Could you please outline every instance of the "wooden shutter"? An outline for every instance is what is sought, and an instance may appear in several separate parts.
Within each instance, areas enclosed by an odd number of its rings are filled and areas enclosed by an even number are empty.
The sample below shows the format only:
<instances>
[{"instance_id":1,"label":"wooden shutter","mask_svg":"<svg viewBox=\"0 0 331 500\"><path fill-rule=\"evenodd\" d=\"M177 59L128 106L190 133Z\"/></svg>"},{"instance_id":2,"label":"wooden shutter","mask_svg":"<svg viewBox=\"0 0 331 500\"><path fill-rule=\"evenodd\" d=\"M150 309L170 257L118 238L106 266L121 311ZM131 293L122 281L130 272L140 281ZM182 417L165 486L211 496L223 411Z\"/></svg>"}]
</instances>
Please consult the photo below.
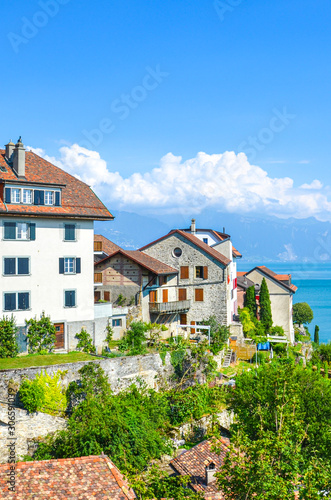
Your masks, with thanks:
<instances>
[{"instance_id":1,"label":"wooden shutter","mask_svg":"<svg viewBox=\"0 0 331 500\"><path fill-rule=\"evenodd\" d=\"M104 291L104 300L108 302L110 302L110 292L108 291Z\"/></svg>"},{"instance_id":2,"label":"wooden shutter","mask_svg":"<svg viewBox=\"0 0 331 500\"><path fill-rule=\"evenodd\" d=\"M180 324L185 325L187 324L187 314L180 314Z\"/></svg>"},{"instance_id":3,"label":"wooden shutter","mask_svg":"<svg viewBox=\"0 0 331 500\"><path fill-rule=\"evenodd\" d=\"M102 250L102 242L100 241L94 241L94 251L97 252L101 252Z\"/></svg>"},{"instance_id":4,"label":"wooden shutter","mask_svg":"<svg viewBox=\"0 0 331 500\"><path fill-rule=\"evenodd\" d=\"M149 302L152 303L156 303L157 301L157 291L155 290L153 290L149 292Z\"/></svg>"},{"instance_id":5,"label":"wooden shutter","mask_svg":"<svg viewBox=\"0 0 331 500\"><path fill-rule=\"evenodd\" d=\"M94 273L94 283L102 283L103 281L103 280L102 277L103 279L102 273Z\"/></svg>"},{"instance_id":6,"label":"wooden shutter","mask_svg":"<svg viewBox=\"0 0 331 500\"><path fill-rule=\"evenodd\" d=\"M101 298L101 292L99 291L95 291L94 294L94 302L98 302Z\"/></svg>"},{"instance_id":7,"label":"wooden shutter","mask_svg":"<svg viewBox=\"0 0 331 500\"><path fill-rule=\"evenodd\" d=\"M203 279L208 279L208 266L204 266L203 269Z\"/></svg>"},{"instance_id":8,"label":"wooden shutter","mask_svg":"<svg viewBox=\"0 0 331 500\"><path fill-rule=\"evenodd\" d=\"M168 289L164 289L162 292L162 296L163 302L164 303L168 302Z\"/></svg>"},{"instance_id":9,"label":"wooden shutter","mask_svg":"<svg viewBox=\"0 0 331 500\"><path fill-rule=\"evenodd\" d=\"M36 237L36 224L34 223L30 223L29 226L29 237L31 241L34 241Z\"/></svg>"},{"instance_id":10,"label":"wooden shutter","mask_svg":"<svg viewBox=\"0 0 331 500\"><path fill-rule=\"evenodd\" d=\"M5 188L5 203L11 203L11 188Z\"/></svg>"},{"instance_id":11,"label":"wooden shutter","mask_svg":"<svg viewBox=\"0 0 331 500\"><path fill-rule=\"evenodd\" d=\"M55 192L55 206L60 206L60 192Z\"/></svg>"},{"instance_id":12,"label":"wooden shutter","mask_svg":"<svg viewBox=\"0 0 331 500\"><path fill-rule=\"evenodd\" d=\"M179 301L183 301L187 300L187 290L185 289L179 289L178 292L178 299Z\"/></svg>"},{"instance_id":13,"label":"wooden shutter","mask_svg":"<svg viewBox=\"0 0 331 500\"><path fill-rule=\"evenodd\" d=\"M189 266L181 266L180 269L180 278L183 279L189 279Z\"/></svg>"},{"instance_id":14,"label":"wooden shutter","mask_svg":"<svg viewBox=\"0 0 331 500\"><path fill-rule=\"evenodd\" d=\"M81 272L81 258L76 258L76 274L82 273Z\"/></svg>"},{"instance_id":15,"label":"wooden shutter","mask_svg":"<svg viewBox=\"0 0 331 500\"><path fill-rule=\"evenodd\" d=\"M64 258L59 258L59 274L64 274Z\"/></svg>"},{"instance_id":16,"label":"wooden shutter","mask_svg":"<svg viewBox=\"0 0 331 500\"><path fill-rule=\"evenodd\" d=\"M191 328L190 331L191 334L195 334L196 332L197 331L193 328ZM197 323L195 321L190 321L192 322L189 324L194 325Z\"/></svg>"},{"instance_id":17,"label":"wooden shutter","mask_svg":"<svg viewBox=\"0 0 331 500\"><path fill-rule=\"evenodd\" d=\"M203 289L195 289L195 301L203 301L204 299L204 293Z\"/></svg>"}]
</instances>

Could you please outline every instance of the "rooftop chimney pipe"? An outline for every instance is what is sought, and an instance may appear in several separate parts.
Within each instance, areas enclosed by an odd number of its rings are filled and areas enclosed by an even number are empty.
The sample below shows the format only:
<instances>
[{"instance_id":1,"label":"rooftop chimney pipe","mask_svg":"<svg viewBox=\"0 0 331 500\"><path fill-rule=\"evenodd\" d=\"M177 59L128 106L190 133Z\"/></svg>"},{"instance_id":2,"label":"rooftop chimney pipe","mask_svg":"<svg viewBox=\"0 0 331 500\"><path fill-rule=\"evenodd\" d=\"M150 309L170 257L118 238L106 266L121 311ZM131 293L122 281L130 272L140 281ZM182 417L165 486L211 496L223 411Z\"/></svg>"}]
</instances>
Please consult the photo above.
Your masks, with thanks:
<instances>
[{"instance_id":1,"label":"rooftop chimney pipe","mask_svg":"<svg viewBox=\"0 0 331 500\"><path fill-rule=\"evenodd\" d=\"M8 144L5 145L6 151L5 155L8 162L11 163L12 161L12 155L15 147L14 143L10 140Z\"/></svg>"},{"instance_id":2,"label":"rooftop chimney pipe","mask_svg":"<svg viewBox=\"0 0 331 500\"><path fill-rule=\"evenodd\" d=\"M13 154L13 168L16 173L19 177L25 177L25 149L20 136L18 141L15 146L15 148Z\"/></svg>"},{"instance_id":3,"label":"rooftop chimney pipe","mask_svg":"<svg viewBox=\"0 0 331 500\"><path fill-rule=\"evenodd\" d=\"M215 464L212 462L207 465L205 469L206 477L206 484L208 485L212 482L216 480L215 476L216 470Z\"/></svg>"},{"instance_id":4,"label":"rooftop chimney pipe","mask_svg":"<svg viewBox=\"0 0 331 500\"><path fill-rule=\"evenodd\" d=\"M196 233L196 223L195 219L192 219L191 222L191 233L195 235Z\"/></svg>"}]
</instances>

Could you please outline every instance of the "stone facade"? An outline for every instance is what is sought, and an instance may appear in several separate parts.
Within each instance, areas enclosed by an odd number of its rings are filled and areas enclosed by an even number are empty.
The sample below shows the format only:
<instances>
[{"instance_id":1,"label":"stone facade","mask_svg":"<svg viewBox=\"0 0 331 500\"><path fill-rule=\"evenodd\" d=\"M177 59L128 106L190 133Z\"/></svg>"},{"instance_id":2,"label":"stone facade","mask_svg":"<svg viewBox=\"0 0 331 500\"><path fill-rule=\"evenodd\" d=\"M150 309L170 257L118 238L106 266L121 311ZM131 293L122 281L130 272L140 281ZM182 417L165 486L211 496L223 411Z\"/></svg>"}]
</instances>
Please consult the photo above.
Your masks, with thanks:
<instances>
[{"instance_id":1,"label":"stone facade","mask_svg":"<svg viewBox=\"0 0 331 500\"><path fill-rule=\"evenodd\" d=\"M108 378L112 391L115 393L127 388L136 381L140 380L146 383L150 387L156 390L168 380L173 372L173 368L170 361L170 354L166 355L164 365L159 354L150 354L142 356L133 356L114 358L98 358L93 362L99 364L105 372ZM8 384L15 385L18 389L24 378L33 379L38 374L45 370L49 375L53 375L59 370L66 371L62 381L63 387L68 387L69 383L79 379L79 375L78 371L90 361L81 361L83 362L69 363L40 367L34 367L21 369L5 370L0 371L0 400L7 400L8 392ZM15 404L19 404L18 396Z\"/></svg>"},{"instance_id":2,"label":"stone facade","mask_svg":"<svg viewBox=\"0 0 331 500\"><path fill-rule=\"evenodd\" d=\"M229 269L213 257L179 234L176 233L144 248L145 253L163 262L179 271L177 282L172 285L173 289L172 294L176 297L175 300L180 300L180 289L186 289L186 299L191 301L189 310L185 312L187 325L194 321L200 321L214 314L220 323L230 325L232 318L230 317L228 304L231 299L231 289L228 285ZM208 267L208 278L196 278L196 267ZM180 270L182 266L189 266L189 277L186 279L181 278ZM174 253L174 248L179 248L182 252L180 256L176 257ZM197 300L197 294L203 294L203 300ZM175 320L180 321L180 312ZM197 289L204 292L196 292Z\"/></svg>"},{"instance_id":3,"label":"stone facade","mask_svg":"<svg viewBox=\"0 0 331 500\"><path fill-rule=\"evenodd\" d=\"M0 463L6 463L8 459L8 444L11 438L15 438L15 449L16 459L33 452L35 448L35 444L39 438L43 437L50 433L60 430L65 429L67 424L66 419L49 415L41 412L29 413L25 410L17 408L13 411L15 412L14 421L11 414L11 424L15 426L14 436L9 436L8 429L8 405L0 403Z\"/></svg>"}]
</instances>

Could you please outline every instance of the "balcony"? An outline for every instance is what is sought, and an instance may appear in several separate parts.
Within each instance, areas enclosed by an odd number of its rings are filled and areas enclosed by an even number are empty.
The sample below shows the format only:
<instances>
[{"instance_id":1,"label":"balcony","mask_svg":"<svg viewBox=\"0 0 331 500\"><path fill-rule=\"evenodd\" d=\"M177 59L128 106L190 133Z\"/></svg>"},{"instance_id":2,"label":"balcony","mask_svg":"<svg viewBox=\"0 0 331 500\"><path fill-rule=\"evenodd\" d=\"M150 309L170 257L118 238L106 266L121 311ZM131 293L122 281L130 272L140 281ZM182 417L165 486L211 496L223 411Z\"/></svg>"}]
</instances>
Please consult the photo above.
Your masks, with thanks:
<instances>
[{"instance_id":1,"label":"balcony","mask_svg":"<svg viewBox=\"0 0 331 500\"><path fill-rule=\"evenodd\" d=\"M184 300L182 301L164 302L160 303L156 302L151 302L149 303L149 307L150 313L164 314L173 313L179 313L186 312L189 310L190 306L190 300Z\"/></svg>"}]
</instances>

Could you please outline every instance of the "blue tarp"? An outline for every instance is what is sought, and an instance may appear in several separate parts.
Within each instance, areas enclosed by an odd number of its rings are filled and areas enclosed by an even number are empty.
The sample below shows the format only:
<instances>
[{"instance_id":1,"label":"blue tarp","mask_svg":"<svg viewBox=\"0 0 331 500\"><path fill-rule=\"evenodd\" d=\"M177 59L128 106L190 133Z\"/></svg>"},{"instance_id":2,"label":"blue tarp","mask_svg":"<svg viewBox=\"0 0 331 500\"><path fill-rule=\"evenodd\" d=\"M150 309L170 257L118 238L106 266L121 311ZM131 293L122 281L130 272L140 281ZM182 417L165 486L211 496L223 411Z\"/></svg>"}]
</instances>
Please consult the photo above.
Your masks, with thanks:
<instances>
[{"instance_id":1,"label":"blue tarp","mask_svg":"<svg viewBox=\"0 0 331 500\"><path fill-rule=\"evenodd\" d=\"M270 342L265 342L267 343L259 343L257 346L257 350L264 350L269 351L270 349Z\"/></svg>"}]
</instances>

